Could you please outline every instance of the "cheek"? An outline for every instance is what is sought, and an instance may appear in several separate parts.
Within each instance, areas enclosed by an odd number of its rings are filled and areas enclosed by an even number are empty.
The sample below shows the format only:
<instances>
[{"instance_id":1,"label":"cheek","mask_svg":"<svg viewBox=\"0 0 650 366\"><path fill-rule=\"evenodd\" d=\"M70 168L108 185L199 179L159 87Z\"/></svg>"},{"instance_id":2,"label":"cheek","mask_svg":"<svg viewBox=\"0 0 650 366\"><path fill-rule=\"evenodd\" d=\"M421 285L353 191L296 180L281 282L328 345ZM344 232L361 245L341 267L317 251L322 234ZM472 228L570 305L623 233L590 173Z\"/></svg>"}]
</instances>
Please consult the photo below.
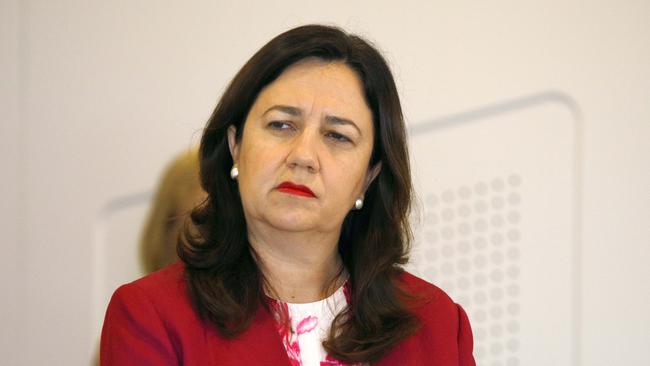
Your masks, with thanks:
<instances>
[{"instance_id":1,"label":"cheek","mask_svg":"<svg viewBox=\"0 0 650 366\"><path fill-rule=\"evenodd\" d=\"M346 202L353 202L362 192L363 186L365 182L365 177L366 169L357 165L359 164L350 164L348 165L341 165L342 168L337 170L337 174L332 174L329 178L329 184L335 191L339 201Z\"/></svg>"},{"instance_id":2,"label":"cheek","mask_svg":"<svg viewBox=\"0 0 650 366\"><path fill-rule=\"evenodd\" d=\"M268 145L262 142L249 145L250 147L246 146L241 152L239 164L240 164L240 184L257 191L262 191L265 186L273 183L273 172L277 171L279 165L282 161L280 157L280 152Z\"/></svg>"}]
</instances>

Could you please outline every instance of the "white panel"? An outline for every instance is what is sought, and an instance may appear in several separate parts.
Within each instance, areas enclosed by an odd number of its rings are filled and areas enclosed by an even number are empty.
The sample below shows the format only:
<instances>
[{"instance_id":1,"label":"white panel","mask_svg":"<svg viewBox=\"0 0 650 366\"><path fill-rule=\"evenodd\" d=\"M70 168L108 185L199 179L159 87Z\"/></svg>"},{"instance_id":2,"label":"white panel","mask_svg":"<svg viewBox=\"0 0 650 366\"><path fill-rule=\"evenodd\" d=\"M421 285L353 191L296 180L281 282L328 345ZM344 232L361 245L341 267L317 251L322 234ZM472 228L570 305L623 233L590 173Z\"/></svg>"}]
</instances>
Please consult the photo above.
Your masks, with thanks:
<instances>
[{"instance_id":1,"label":"white panel","mask_svg":"<svg viewBox=\"0 0 650 366\"><path fill-rule=\"evenodd\" d=\"M573 365L576 345L576 325L578 250L576 211L577 176L576 131L578 123L569 100L559 95L548 94L507 103L462 115L414 126L411 131L411 148L417 191L421 201L420 211L422 220L416 227L416 239L411 266L417 273L442 287L467 310L475 335L475 355L480 365Z\"/></svg>"},{"instance_id":2,"label":"white panel","mask_svg":"<svg viewBox=\"0 0 650 366\"><path fill-rule=\"evenodd\" d=\"M144 226L152 195L148 191L111 199L100 212L94 227L93 254L93 324L95 328L94 334L99 336L105 311L112 294L119 286L141 277L145 274L140 262L140 235Z\"/></svg>"}]
</instances>

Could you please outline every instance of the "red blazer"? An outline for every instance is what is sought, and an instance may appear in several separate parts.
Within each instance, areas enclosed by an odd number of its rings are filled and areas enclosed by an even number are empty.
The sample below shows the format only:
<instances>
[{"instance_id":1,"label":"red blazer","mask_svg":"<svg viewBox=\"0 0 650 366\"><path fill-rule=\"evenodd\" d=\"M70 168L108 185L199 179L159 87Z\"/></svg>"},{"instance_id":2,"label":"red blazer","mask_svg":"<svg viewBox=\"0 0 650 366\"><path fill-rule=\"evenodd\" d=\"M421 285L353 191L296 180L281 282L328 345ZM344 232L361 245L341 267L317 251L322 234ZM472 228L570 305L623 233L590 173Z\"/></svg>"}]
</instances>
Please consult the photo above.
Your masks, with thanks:
<instances>
[{"instance_id":1,"label":"red blazer","mask_svg":"<svg viewBox=\"0 0 650 366\"><path fill-rule=\"evenodd\" d=\"M202 321L194 310L187 295L182 262L178 262L166 268L117 289L110 300L103 325L100 349L100 362L101 366L150 365L187 365L191 366L210 365L269 365L290 366L288 357L270 314L262 306L251 326L234 340L225 339L218 334L216 329ZM387 366L457 366L476 366L472 355L473 341L468 319L462 308L454 303L442 290L406 272L402 277L407 286L429 300L416 312L422 323L421 328L413 335L398 344L374 365Z\"/></svg>"}]
</instances>

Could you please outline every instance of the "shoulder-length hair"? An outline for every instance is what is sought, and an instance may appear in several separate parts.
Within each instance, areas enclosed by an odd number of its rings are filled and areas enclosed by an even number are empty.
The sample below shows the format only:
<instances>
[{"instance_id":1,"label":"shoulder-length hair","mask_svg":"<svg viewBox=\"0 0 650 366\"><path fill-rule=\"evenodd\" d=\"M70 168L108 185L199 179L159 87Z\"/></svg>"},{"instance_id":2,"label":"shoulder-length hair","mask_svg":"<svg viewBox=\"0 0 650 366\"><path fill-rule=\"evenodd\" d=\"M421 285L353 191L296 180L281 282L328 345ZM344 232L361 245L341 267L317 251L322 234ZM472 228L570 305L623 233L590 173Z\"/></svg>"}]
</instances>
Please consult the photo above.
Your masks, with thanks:
<instances>
[{"instance_id":1,"label":"shoulder-length hair","mask_svg":"<svg viewBox=\"0 0 650 366\"><path fill-rule=\"evenodd\" d=\"M322 343L330 355L345 362L372 362L378 360L396 344L415 331L418 324L406 301L407 294L402 290L398 280L410 246L411 233L408 218L411 201L412 187L404 122L396 86L387 62L368 41L334 27L319 25L306 25L282 33L263 46L242 68L228 86L207 123L200 145L200 173L202 185L209 197L204 204L193 211L191 218L197 230L186 229L178 247L179 256L186 263L186 275L190 296L199 314L213 324L224 337L233 337L247 328L261 306L267 306L264 290L264 278L249 247L246 223L237 185L229 176L233 161L228 148L227 130L230 125L235 125L240 140L248 112L262 89L273 81L288 67L304 58L315 57L327 61L344 63L356 72L362 83L366 101L372 112L375 135L370 164L382 163L379 175L368 188L363 209L350 212L344 220L338 245L343 262L350 275L350 305L334 320L328 339Z\"/></svg>"}]
</instances>

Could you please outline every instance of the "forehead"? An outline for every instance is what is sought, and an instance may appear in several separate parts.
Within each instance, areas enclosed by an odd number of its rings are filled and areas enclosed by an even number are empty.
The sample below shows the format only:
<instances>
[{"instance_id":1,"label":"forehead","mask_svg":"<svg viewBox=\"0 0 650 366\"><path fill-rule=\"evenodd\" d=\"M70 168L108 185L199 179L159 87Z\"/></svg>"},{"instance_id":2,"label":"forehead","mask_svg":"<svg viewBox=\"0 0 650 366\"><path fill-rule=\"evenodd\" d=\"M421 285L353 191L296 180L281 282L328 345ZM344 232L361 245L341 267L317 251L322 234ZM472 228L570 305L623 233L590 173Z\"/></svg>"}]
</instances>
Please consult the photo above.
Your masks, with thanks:
<instances>
[{"instance_id":1,"label":"forehead","mask_svg":"<svg viewBox=\"0 0 650 366\"><path fill-rule=\"evenodd\" d=\"M268 108L274 105L288 105L296 107L308 114L312 113L329 114L350 119L367 128L372 128L372 114L366 102L361 80L353 69L344 63L335 61L334 62L312 58L301 61L289 67L275 80L264 88L253 105L252 112L261 113Z\"/></svg>"}]
</instances>

